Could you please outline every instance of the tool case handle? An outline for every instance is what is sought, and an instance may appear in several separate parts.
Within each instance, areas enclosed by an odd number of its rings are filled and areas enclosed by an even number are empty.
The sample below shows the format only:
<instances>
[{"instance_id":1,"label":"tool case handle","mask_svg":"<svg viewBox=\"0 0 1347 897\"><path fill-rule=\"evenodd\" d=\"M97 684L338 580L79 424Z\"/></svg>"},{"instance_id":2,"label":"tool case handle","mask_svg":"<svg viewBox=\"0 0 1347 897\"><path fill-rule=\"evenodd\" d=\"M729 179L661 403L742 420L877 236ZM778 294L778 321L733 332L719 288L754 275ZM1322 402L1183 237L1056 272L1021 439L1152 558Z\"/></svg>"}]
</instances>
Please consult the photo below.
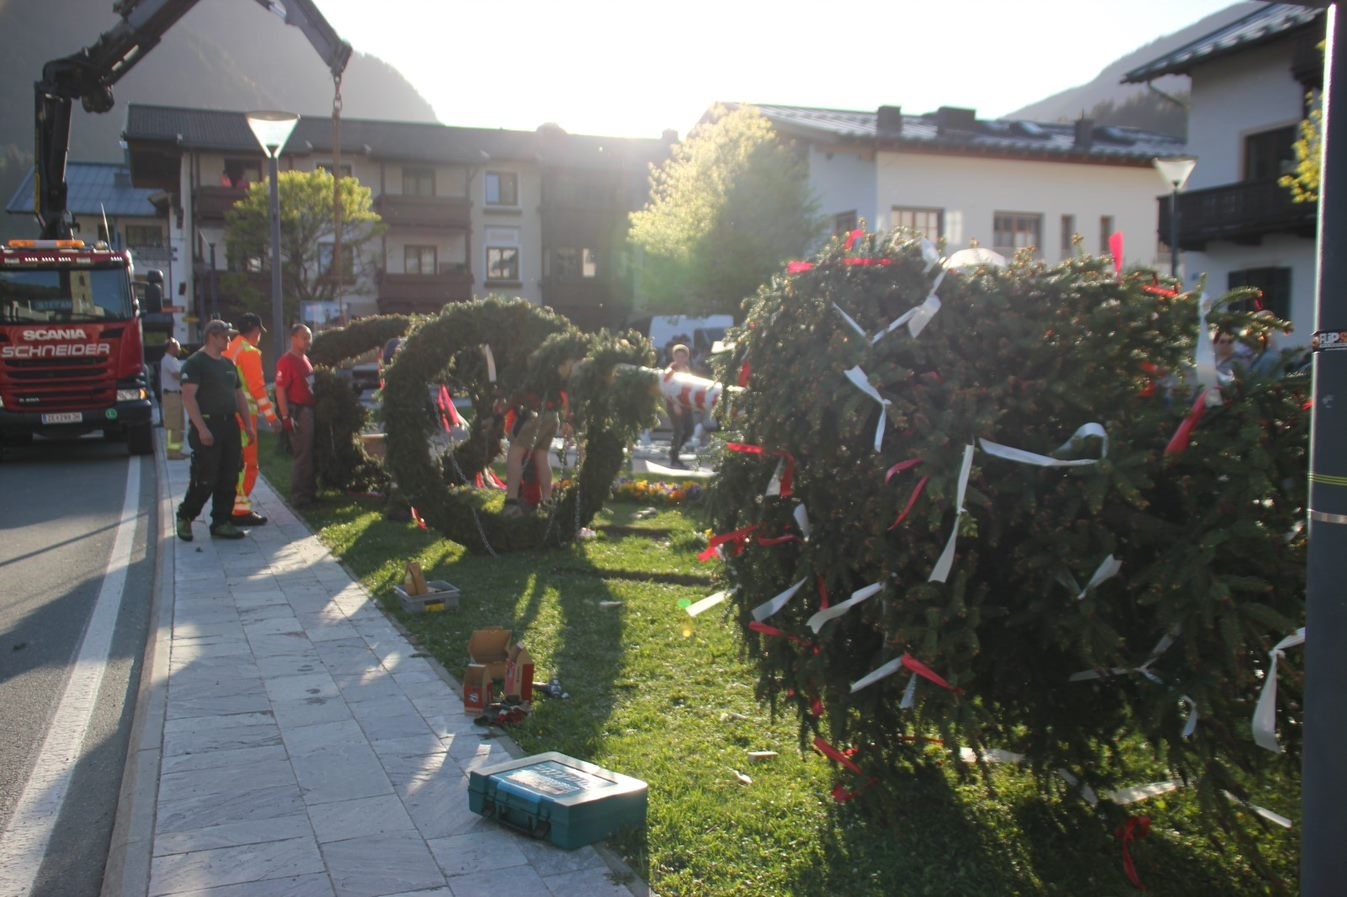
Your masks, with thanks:
<instances>
[{"instance_id":1,"label":"tool case handle","mask_svg":"<svg viewBox=\"0 0 1347 897\"><path fill-rule=\"evenodd\" d=\"M535 816L529 815L522 819L511 818L510 807L506 804L487 799L483 805L483 816L493 819L503 825L536 839L545 839L550 831L550 821L539 819Z\"/></svg>"}]
</instances>

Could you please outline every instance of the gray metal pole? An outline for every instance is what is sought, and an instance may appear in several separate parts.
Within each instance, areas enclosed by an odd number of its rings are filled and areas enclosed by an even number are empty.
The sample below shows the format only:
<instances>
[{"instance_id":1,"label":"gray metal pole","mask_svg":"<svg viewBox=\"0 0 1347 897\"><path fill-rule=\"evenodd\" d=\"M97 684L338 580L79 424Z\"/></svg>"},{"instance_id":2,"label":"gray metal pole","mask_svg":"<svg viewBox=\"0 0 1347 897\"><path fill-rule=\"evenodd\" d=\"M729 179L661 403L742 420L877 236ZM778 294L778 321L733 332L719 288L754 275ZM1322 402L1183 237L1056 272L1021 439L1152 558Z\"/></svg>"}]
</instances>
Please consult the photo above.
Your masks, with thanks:
<instances>
[{"instance_id":1,"label":"gray metal pole","mask_svg":"<svg viewBox=\"0 0 1347 897\"><path fill-rule=\"evenodd\" d=\"M1170 214L1170 226L1171 272L1172 277L1177 280L1179 264L1179 249L1178 245L1179 233L1179 212L1178 208L1179 198L1179 189L1176 182L1172 196Z\"/></svg>"},{"instance_id":2,"label":"gray metal pole","mask_svg":"<svg viewBox=\"0 0 1347 897\"><path fill-rule=\"evenodd\" d=\"M274 151L269 153L270 161L270 210L271 232L271 293L273 326L271 342L272 350L268 353L271 357L273 365L288 344L285 334L285 319L283 305L281 247L280 208L278 176L279 172L278 157L279 147Z\"/></svg>"},{"instance_id":3,"label":"gray metal pole","mask_svg":"<svg viewBox=\"0 0 1347 897\"><path fill-rule=\"evenodd\" d=\"M1328 7L1321 175L1318 205L1318 276L1313 362L1313 397L1309 475L1309 533L1305 660L1305 698L1303 719L1301 873L1302 897L1338 897L1347 885L1347 752L1347 567L1343 566L1347 553L1347 170L1342 164L1347 153L1347 42L1339 2Z\"/></svg>"}]
</instances>

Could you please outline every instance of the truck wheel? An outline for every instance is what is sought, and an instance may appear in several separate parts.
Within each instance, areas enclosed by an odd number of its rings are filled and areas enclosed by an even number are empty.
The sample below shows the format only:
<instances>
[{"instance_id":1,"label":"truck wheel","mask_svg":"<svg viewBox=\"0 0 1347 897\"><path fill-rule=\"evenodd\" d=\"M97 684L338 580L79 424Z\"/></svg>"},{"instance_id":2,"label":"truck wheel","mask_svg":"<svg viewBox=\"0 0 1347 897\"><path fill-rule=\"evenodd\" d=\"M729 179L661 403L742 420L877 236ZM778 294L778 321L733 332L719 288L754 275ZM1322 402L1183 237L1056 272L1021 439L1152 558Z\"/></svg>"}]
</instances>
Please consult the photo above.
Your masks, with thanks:
<instances>
[{"instance_id":1,"label":"truck wheel","mask_svg":"<svg viewBox=\"0 0 1347 897\"><path fill-rule=\"evenodd\" d=\"M133 455L147 455L153 452L153 433L152 424L148 422L127 429L127 439L129 452Z\"/></svg>"}]
</instances>

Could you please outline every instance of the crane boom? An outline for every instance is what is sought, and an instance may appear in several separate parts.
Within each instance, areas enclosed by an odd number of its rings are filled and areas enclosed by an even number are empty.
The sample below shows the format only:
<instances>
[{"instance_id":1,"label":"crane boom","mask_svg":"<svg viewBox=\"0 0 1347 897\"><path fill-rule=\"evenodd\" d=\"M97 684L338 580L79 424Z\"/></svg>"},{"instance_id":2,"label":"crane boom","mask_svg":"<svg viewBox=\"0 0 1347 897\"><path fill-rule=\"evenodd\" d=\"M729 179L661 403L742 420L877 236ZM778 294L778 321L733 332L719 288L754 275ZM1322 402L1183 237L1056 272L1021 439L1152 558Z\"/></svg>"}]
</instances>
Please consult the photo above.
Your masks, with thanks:
<instances>
[{"instance_id":1,"label":"crane boom","mask_svg":"<svg viewBox=\"0 0 1347 897\"><path fill-rule=\"evenodd\" d=\"M73 222L67 207L66 171L73 101L77 98L88 113L107 113L114 105L112 87L157 44L165 33L200 0L120 0L113 8L123 21L101 35L94 43L72 55L48 62L35 86L35 213L44 239L67 239L73 235ZM334 78L339 80L352 53L351 45L341 40L311 0L254 0L287 23L299 28L327 65Z\"/></svg>"}]
</instances>

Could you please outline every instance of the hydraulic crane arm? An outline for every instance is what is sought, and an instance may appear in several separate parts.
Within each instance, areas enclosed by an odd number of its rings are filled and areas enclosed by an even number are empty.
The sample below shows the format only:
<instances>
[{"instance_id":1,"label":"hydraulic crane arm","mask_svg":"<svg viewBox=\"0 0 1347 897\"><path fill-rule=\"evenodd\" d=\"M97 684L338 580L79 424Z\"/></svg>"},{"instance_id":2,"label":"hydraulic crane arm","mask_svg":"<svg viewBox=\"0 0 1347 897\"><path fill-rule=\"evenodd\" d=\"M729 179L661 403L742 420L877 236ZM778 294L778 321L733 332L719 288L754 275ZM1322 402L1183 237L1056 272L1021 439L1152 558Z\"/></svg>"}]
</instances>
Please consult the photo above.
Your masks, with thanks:
<instances>
[{"instance_id":1,"label":"hydraulic crane arm","mask_svg":"<svg viewBox=\"0 0 1347 897\"><path fill-rule=\"evenodd\" d=\"M114 9L123 21L100 36L95 43L70 56L48 62L35 86L35 211L44 239L70 238L73 228L67 205L66 169L73 101L78 98L86 112L107 113L114 106L112 87L158 43L162 37L199 0L119 0ZM311 0L254 0L286 22L299 28L322 58L338 81L352 53L350 45L340 39Z\"/></svg>"}]
</instances>

